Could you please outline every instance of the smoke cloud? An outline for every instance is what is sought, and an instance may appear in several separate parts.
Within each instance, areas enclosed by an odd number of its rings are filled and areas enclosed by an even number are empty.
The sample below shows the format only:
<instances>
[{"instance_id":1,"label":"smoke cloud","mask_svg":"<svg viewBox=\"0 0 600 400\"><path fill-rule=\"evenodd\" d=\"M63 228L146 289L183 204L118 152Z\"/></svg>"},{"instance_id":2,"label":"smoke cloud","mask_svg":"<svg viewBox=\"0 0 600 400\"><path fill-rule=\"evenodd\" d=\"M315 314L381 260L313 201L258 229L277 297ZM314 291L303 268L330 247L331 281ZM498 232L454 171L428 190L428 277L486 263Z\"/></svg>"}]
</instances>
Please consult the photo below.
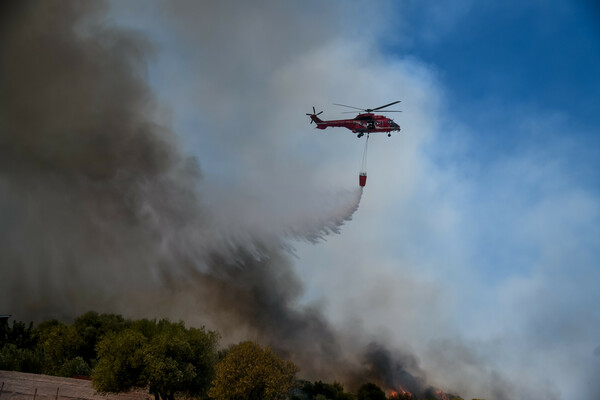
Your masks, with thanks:
<instances>
[{"instance_id":1,"label":"smoke cloud","mask_svg":"<svg viewBox=\"0 0 600 400\"><path fill-rule=\"evenodd\" d=\"M306 377L343 377L352 369L360 368L360 363L348 364L341 339L317 306L300 306L303 286L292 265L290 239L315 243L337 233L358 209L363 189L296 198L283 208L267 210L251 193L206 185L196 159L185 156L147 82L146 65L156 49L141 33L118 28L106 22L106 4L95 2L18 2L2 12L2 59L0 80L0 225L1 305L18 319L71 318L91 308L140 316L170 315L174 307L221 331L230 340L250 337L270 345L302 366Z\"/></svg>"},{"instance_id":2,"label":"smoke cloud","mask_svg":"<svg viewBox=\"0 0 600 400\"><path fill-rule=\"evenodd\" d=\"M246 258L266 259L275 257L285 244L282 238L288 236L314 241L338 230L358 207L360 191L337 194L331 211L310 212L311 218L303 218L308 210L296 209L296 215L270 215L271 220L261 224L260 216L268 215L253 198L240 193L228 193L217 208L214 196L201 197L201 172L195 160L183 156L175 135L159 117L161 111L146 81L146 64L153 51L152 46L141 34L105 24L102 2L52 2L40 4L23 2L8 9L4 16L2 72L0 159L2 193L2 254L4 303L17 313L26 312L27 317L42 317L44 312L55 313L60 310L70 315L81 306L59 297L74 295L73 302L79 303L80 285L97 289L93 296L109 291L120 292L131 285L145 288L164 283L166 278L187 272L182 265L206 272L218 257L238 260L243 265ZM248 210L246 219L226 218L238 207ZM274 219L281 222L272 228Z\"/></svg>"}]
</instances>

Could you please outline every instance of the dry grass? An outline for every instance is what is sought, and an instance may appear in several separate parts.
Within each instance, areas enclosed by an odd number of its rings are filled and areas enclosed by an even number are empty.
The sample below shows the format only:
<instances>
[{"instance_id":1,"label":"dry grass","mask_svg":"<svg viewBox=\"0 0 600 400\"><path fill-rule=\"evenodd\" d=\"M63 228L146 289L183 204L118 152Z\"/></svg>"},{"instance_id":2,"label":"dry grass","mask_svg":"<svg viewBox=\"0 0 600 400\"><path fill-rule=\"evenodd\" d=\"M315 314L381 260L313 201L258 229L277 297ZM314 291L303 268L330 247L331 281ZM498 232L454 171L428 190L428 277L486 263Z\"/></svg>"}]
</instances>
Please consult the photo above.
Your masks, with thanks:
<instances>
[{"instance_id":1,"label":"dry grass","mask_svg":"<svg viewBox=\"0 0 600 400\"><path fill-rule=\"evenodd\" d=\"M67 378L0 370L0 400L35 400L47 400L70 399L119 400L153 400L153 396L149 395L148 391L135 391L127 393L102 395L95 392L92 386L92 381L81 379Z\"/></svg>"}]
</instances>

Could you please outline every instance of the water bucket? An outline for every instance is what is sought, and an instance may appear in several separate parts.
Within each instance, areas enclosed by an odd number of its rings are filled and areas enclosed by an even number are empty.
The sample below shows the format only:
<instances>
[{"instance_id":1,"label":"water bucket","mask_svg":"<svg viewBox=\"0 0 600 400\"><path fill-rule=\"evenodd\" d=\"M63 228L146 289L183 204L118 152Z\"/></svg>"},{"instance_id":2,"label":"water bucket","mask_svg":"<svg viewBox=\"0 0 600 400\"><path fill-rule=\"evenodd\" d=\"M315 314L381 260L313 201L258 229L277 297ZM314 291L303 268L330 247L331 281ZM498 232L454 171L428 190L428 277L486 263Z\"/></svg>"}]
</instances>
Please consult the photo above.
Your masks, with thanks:
<instances>
[{"instance_id":1,"label":"water bucket","mask_svg":"<svg viewBox=\"0 0 600 400\"><path fill-rule=\"evenodd\" d=\"M363 187L366 185L367 176L366 172L363 172L359 173L359 184L362 188Z\"/></svg>"}]
</instances>

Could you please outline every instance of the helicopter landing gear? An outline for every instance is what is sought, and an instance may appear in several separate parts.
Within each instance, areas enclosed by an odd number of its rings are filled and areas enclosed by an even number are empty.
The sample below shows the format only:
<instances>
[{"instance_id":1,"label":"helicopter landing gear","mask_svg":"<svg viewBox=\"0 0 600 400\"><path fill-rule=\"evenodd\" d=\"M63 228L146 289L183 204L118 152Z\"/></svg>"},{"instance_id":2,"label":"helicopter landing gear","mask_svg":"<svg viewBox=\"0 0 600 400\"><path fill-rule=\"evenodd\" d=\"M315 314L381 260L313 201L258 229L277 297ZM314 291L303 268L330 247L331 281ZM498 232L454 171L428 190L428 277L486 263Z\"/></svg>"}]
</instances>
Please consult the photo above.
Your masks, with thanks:
<instances>
[{"instance_id":1,"label":"helicopter landing gear","mask_svg":"<svg viewBox=\"0 0 600 400\"><path fill-rule=\"evenodd\" d=\"M361 132L362 133L358 133L357 136L357 138L360 138L365 134Z\"/></svg>"},{"instance_id":2,"label":"helicopter landing gear","mask_svg":"<svg viewBox=\"0 0 600 400\"><path fill-rule=\"evenodd\" d=\"M389 134L386 136L391 137L391 133L387 133Z\"/></svg>"}]
</instances>

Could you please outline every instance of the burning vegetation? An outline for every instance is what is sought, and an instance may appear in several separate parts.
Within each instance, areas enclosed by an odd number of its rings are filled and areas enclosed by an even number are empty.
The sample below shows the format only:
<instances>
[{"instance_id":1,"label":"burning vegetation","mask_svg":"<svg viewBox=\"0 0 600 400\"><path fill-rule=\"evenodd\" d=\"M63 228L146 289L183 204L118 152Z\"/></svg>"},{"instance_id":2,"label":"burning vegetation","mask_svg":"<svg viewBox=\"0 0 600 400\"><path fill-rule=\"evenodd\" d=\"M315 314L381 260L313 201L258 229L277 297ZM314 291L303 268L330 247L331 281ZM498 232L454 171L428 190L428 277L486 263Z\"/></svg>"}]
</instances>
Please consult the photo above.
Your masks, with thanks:
<instances>
[{"instance_id":1,"label":"burning vegetation","mask_svg":"<svg viewBox=\"0 0 600 400\"><path fill-rule=\"evenodd\" d=\"M401 387L399 387L395 390L391 390L388 399L391 400L417 400L421 399L434 400L462 400L462 398L458 396L449 394L444 392L440 390L428 390L427 393L422 396L417 396L410 392L405 390Z\"/></svg>"}]
</instances>

